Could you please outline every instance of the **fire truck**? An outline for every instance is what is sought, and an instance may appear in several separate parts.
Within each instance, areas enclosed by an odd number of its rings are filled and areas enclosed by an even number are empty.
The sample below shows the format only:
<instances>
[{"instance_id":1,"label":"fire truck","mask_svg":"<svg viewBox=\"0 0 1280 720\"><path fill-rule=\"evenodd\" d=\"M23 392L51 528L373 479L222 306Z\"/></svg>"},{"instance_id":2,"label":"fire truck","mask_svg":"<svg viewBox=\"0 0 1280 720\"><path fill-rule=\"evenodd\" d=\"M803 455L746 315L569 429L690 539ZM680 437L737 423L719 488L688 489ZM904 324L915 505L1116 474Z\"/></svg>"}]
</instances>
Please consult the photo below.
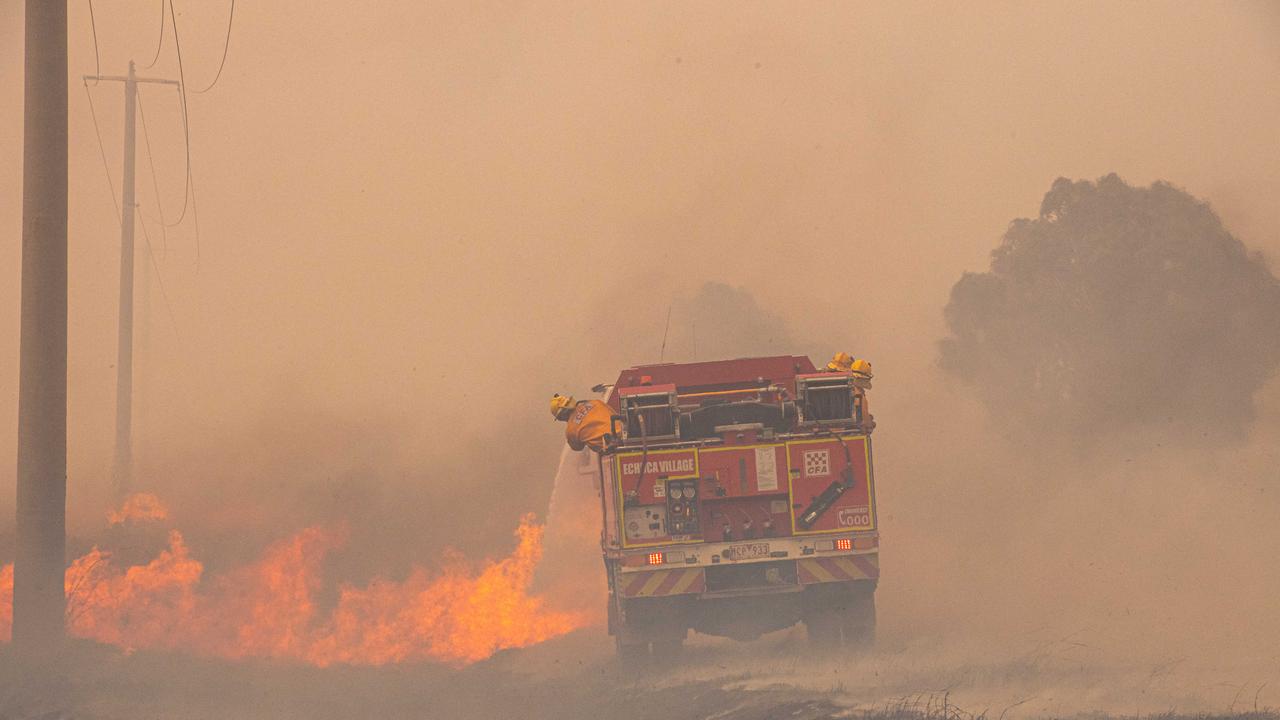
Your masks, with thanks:
<instances>
[{"instance_id":1,"label":"fire truck","mask_svg":"<svg viewBox=\"0 0 1280 720\"><path fill-rule=\"evenodd\" d=\"M744 641L803 622L811 644L827 649L867 647L873 640L875 620L874 593L879 575L878 540L871 439L874 422L867 405L869 372L820 372L806 356L779 356L693 363L645 365L623 370L613 385L600 389L613 414L608 444L596 461L603 529L601 541L609 588L608 627L623 662L678 653L690 630Z\"/></svg>"}]
</instances>

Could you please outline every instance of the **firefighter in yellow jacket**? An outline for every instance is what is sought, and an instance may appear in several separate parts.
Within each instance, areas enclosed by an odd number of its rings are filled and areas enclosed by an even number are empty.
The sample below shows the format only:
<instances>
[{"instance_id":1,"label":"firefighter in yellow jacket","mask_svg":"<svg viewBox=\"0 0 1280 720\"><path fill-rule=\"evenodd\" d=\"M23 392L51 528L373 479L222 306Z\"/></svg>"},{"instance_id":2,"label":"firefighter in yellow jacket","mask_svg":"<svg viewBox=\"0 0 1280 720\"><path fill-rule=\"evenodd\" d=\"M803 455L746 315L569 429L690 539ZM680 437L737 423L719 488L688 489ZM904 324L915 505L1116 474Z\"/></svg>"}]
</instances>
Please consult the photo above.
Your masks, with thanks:
<instances>
[{"instance_id":1,"label":"firefighter in yellow jacket","mask_svg":"<svg viewBox=\"0 0 1280 720\"><path fill-rule=\"evenodd\" d=\"M551 413L556 420L566 422L566 440L571 449L579 451L587 447L598 453L604 450L611 427L612 409L604 402L597 400L587 400L576 402L572 396L554 394L550 403Z\"/></svg>"},{"instance_id":2,"label":"firefighter in yellow jacket","mask_svg":"<svg viewBox=\"0 0 1280 720\"><path fill-rule=\"evenodd\" d=\"M837 352L825 368L825 372L848 372L868 378L872 377L871 365L869 361L857 359L845 352Z\"/></svg>"}]
</instances>

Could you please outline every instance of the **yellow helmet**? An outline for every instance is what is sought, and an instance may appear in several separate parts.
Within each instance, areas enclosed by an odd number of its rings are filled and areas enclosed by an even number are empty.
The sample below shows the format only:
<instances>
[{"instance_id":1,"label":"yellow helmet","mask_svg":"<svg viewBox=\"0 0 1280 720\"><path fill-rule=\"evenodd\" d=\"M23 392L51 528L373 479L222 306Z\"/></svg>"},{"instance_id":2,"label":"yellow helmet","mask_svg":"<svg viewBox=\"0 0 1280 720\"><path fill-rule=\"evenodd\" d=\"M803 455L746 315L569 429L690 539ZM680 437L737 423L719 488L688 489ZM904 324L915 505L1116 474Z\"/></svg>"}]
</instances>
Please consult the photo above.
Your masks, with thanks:
<instances>
[{"instance_id":1,"label":"yellow helmet","mask_svg":"<svg viewBox=\"0 0 1280 720\"><path fill-rule=\"evenodd\" d=\"M569 413L576 404L572 396L557 394L554 393L550 401L550 409L551 413L555 419L560 420L567 419Z\"/></svg>"},{"instance_id":2,"label":"yellow helmet","mask_svg":"<svg viewBox=\"0 0 1280 720\"><path fill-rule=\"evenodd\" d=\"M866 360L856 360L851 363L850 371L854 373L870 377L872 376L872 367L870 362Z\"/></svg>"},{"instance_id":3,"label":"yellow helmet","mask_svg":"<svg viewBox=\"0 0 1280 720\"><path fill-rule=\"evenodd\" d=\"M847 352L839 352L834 355L832 359L827 365L827 370L835 372L845 372L849 371L854 361L854 360Z\"/></svg>"}]
</instances>

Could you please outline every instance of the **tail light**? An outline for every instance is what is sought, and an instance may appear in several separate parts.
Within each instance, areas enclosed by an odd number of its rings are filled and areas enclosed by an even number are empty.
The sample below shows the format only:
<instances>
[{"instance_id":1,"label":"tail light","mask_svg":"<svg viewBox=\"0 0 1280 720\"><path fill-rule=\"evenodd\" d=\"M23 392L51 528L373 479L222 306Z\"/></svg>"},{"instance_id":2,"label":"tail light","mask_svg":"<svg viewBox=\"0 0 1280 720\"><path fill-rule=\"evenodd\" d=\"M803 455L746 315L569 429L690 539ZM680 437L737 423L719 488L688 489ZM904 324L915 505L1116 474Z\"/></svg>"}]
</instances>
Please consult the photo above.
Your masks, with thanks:
<instances>
[{"instance_id":1,"label":"tail light","mask_svg":"<svg viewBox=\"0 0 1280 720\"><path fill-rule=\"evenodd\" d=\"M835 539L821 539L814 542L814 549L818 552L849 551L854 550L854 543L852 538L839 538Z\"/></svg>"},{"instance_id":2,"label":"tail light","mask_svg":"<svg viewBox=\"0 0 1280 720\"><path fill-rule=\"evenodd\" d=\"M696 561L692 556L686 557L685 551L676 551L656 552L651 552L644 556L630 556L636 559L631 562L624 561L624 565L655 565L668 564L691 563Z\"/></svg>"}]
</instances>

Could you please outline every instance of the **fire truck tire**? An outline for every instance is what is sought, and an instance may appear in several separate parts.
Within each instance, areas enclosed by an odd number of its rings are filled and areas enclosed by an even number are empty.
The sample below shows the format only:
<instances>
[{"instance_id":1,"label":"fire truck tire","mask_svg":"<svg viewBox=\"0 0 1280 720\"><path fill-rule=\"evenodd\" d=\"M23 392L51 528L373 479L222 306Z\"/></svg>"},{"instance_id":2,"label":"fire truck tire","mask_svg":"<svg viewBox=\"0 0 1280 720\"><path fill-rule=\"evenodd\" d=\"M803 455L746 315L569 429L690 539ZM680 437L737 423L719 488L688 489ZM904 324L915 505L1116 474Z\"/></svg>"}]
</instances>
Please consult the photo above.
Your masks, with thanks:
<instances>
[{"instance_id":1,"label":"fire truck tire","mask_svg":"<svg viewBox=\"0 0 1280 720\"><path fill-rule=\"evenodd\" d=\"M824 651L841 649L856 650L869 648L874 643L875 616L874 593L875 585L863 582L838 583L812 588L803 617L810 643L815 649Z\"/></svg>"},{"instance_id":2,"label":"fire truck tire","mask_svg":"<svg viewBox=\"0 0 1280 720\"><path fill-rule=\"evenodd\" d=\"M804 619L807 635L810 645L819 650L832 650L841 646L842 634L842 619L838 610L827 608L817 608L806 612Z\"/></svg>"},{"instance_id":3,"label":"fire truck tire","mask_svg":"<svg viewBox=\"0 0 1280 720\"><path fill-rule=\"evenodd\" d=\"M865 649L874 645L876 617L874 589L866 590L858 588L854 593L849 604L841 613L841 634L844 646L855 649Z\"/></svg>"},{"instance_id":4,"label":"fire truck tire","mask_svg":"<svg viewBox=\"0 0 1280 720\"><path fill-rule=\"evenodd\" d=\"M615 638L616 642L616 655L620 664L630 667L641 665L647 660L649 652L649 643L645 642L625 642L620 638Z\"/></svg>"},{"instance_id":5,"label":"fire truck tire","mask_svg":"<svg viewBox=\"0 0 1280 720\"><path fill-rule=\"evenodd\" d=\"M658 662L668 662L673 661L680 657L683 651L683 638L667 638L663 639L654 640L651 645L653 658Z\"/></svg>"}]
</instances>

